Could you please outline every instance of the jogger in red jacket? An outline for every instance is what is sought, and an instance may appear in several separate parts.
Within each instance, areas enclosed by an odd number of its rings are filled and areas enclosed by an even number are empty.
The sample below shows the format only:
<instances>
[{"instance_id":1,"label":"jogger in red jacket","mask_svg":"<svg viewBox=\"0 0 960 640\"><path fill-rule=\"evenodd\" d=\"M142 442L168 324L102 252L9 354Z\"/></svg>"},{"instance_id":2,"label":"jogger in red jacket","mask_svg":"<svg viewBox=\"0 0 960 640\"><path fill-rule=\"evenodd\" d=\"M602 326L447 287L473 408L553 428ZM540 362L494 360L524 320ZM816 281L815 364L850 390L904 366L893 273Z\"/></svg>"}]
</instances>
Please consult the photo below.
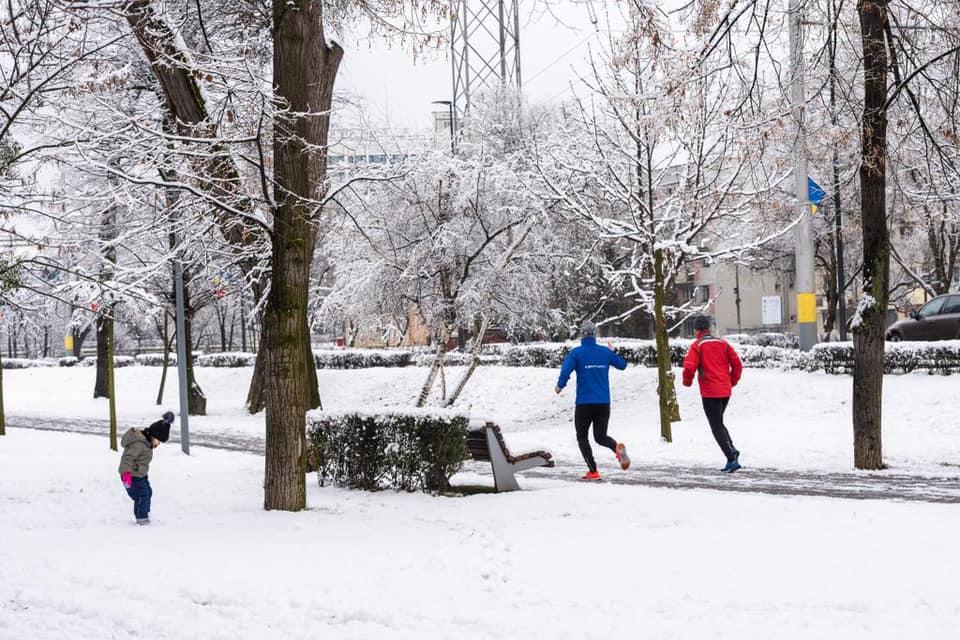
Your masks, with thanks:
<instances>
[{"instance_id":1,"label":"jogger in red jacket","mask_svg":"<svg viewBox=\"0 0 960 640\"><path fill-rule=\"evenodd\" d=\"M731 473L741 468L739 461L739 452L734 446L729 433L724 423L724 412L729 402L733 387L738 383L742 374L742 364L737 354L730 344L710 333L711 320L709 316L700 315L695 318L696 341L692 344L684 360L683 371L683 384L688 387L692 385L695 373L698 378L704 411L710 424L713 435L727 459L727 464L722 471Z\"/></svg>"}]
</instances>

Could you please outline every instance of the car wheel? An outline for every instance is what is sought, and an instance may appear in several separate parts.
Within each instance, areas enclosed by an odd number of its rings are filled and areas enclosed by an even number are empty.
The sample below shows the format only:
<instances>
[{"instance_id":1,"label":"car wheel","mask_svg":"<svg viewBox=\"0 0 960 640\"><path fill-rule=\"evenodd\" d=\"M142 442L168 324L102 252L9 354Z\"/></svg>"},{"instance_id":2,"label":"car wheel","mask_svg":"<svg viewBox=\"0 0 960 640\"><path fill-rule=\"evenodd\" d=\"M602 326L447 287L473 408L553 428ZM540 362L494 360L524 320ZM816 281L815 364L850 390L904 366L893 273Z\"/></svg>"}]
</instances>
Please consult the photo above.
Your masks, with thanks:
<instances>
[{"instance_id":1,"label":"car wheel","mask_svg":"<svg viewBox=\"0 0 960 640\"><path fill-rule=\"evenodd\" d=\"M902 336L898 333L891 333L888 338L889 341L894 342L901 342L902 340Z\"/></svg>"}]
</instances>

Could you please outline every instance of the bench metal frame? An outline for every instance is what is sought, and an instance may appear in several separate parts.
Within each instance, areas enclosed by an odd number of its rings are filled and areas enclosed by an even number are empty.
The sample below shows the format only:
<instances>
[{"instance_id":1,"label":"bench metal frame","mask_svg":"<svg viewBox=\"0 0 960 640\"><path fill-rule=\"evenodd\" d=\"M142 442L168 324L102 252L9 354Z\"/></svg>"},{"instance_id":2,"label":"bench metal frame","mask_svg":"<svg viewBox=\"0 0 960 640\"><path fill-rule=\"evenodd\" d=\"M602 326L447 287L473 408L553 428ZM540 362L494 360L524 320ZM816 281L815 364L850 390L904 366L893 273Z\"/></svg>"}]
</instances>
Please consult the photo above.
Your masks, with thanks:
<instances>
[{"instance_id":1,"label":"bench metal frame","mask_svg":"<svg viewBox=\"0 0 960 640\"><path fill-rule=\"evenodd\" d=\"M546 452L535 452L516 457L512 456L508 450L497 425L488 422L481 429L484 433L489 453L489 458L492 468L496 493L519 490L520 488L515 476L516 472L524 471L538 467L553 467L554 463L550 454Z\"/></svg>"}]
</instances>

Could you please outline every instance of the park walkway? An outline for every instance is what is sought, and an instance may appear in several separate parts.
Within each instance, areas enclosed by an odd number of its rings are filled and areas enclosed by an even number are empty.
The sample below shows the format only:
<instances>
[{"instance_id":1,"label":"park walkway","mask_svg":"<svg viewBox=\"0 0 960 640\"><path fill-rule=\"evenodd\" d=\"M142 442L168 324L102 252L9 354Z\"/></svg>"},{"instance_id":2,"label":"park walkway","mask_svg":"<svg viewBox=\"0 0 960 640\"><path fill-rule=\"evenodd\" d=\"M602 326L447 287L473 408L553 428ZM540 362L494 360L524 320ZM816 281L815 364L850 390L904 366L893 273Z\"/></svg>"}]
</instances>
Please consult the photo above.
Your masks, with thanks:
<instances>
[{"instance_id":1,"label":"park walkway","mask_svg":"<svg viewBox=\"0 0 960 640\"><path fill-rule=\"evenodd\" d=\"M675 489L694 489L792 496L813 496L848 499L865 499L939 503L960 503L960 477L930 477L884 472L819 473L749 466L732 475L720 473L716 467L654 464L644 464L627 472L601 469L605 481L610 484ZM6 427L100 435L106 437L109 427L106 420L31 418L9 416ZM193 432L190 443L194 446L264 455L264 437L223 433ZM529 470L522 475L579 483L583 465L558 461L555 468ZM489 464L468 463L469 470L489 475ZM170 443L180 442L176 431L172 429Z\"/></svg>"}]
</instances>

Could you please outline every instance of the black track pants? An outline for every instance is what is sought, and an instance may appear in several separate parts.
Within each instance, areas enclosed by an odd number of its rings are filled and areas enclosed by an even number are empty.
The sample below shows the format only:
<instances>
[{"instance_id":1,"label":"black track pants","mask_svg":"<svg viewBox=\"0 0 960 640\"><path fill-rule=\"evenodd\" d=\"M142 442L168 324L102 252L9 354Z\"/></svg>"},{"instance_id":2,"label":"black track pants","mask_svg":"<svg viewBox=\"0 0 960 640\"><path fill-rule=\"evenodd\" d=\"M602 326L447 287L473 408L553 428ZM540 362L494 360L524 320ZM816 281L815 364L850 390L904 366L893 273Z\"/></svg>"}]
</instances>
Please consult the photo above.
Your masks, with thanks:
<instances>
[{"instance_id":1,"label":"black track pants","mask_svg":"<svg viewBox=\"0 0 960 640\"><path fill-rule=\"evenodd\" d=\"M726 457L728 462L734 460L737 451L734 446L729 433L724 423L724 412L731 398L727 397L725 398L702 398L702 402L705 413L710 425L714 438Z\"/></svg>"},{"instance_id":2,"label":"black track pants","mask_svg":"<svg viewBox=\"0 0 960 640\"><path fill-rule=\"evenodd\" d=\"M576 406L575 413L575 422L578 444L582 455L591 472L597 469L588 435L591 424L593 425L594 440L600 445L608 448L616 452L617 441L607 435L607 431L610 414L610 404L581 404Z\"/></svg>"}]
</instances>

